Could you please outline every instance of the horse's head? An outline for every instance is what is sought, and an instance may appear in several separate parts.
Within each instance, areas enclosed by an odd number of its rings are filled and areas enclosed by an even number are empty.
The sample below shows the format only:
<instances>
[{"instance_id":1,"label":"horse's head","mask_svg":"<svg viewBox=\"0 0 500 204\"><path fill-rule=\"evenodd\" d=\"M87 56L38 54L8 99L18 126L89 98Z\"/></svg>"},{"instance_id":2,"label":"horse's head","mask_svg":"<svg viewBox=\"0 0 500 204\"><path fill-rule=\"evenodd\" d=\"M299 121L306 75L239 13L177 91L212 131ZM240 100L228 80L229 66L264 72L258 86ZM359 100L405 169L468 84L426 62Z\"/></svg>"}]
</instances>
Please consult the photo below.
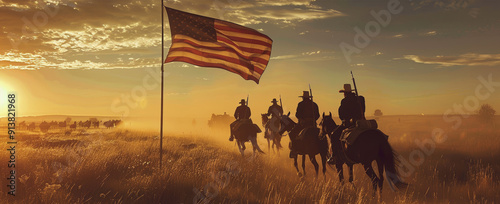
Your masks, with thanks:
<instances>
[{"instance_id":1,"label":"horse's head","mask_svg":"<svg viewBox=\"0 0 500 204\"><path fill-rule=\"evenodd\" d=\"M282 115L281 118L281 131L280 129L279 133L282 134L286 131L288 132L291 131L296 124L291 118L290 120L289 114L290 116L290 112L289 111L287 115Z\"/></svg>"},{"instance_id":2,"label":"horse's head","mask_svg":"<svg viewBox=\"0 0 500 204\"><path fill-rule=\"evenodd\" d=\"M337 125L333 119L332 116L331 112L330 111L329 115L325 115L325 113L323 113L323 117L321 123L320 121L321 131L324 134L332 134L335 129L336 127L337 129Z\"/></svg>"},{"instance_id":3,"label":"horse's head","mask_svg":"<svg viewBox=\"0 0 500 204\"><path fill-rule=\"evenodd\" d=\"M268 114L261 114L262 122L263 124L267 123L269 119L267 115Z\"/></svg>"}]
</instances>

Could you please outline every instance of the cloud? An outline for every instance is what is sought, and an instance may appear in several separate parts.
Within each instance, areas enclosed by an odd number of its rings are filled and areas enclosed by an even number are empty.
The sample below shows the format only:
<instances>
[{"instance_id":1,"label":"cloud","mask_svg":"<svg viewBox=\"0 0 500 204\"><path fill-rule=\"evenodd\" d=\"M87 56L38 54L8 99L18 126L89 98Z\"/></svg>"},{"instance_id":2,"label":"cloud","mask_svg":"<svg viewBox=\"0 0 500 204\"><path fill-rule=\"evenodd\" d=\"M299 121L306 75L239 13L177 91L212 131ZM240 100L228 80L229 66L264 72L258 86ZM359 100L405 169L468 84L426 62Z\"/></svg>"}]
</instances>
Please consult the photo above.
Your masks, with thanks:
<instances>
[{"instance_id":1,"label":"cloud","mask_svg":"<svg viewBox=\"0 0 500 204\"><path fill-rule=\"evenodd\" d=\"M281 6L290 5L294 5L298 6L299 5L304 6L313 7L317 8L317 6L313 5L313 2L317 1L315 0L262 0L260 1L256 1L260 3L258 4L264 5Z\"/></svg>"},{"instance_id":2,"label":"cloud","mask_svg":"<svg viewBox=\"0 0 500 204\"><path fill-rule=\"evenodd\" d=\"M64 69L124 69L135 68L160 67L159 58L128 58L128 60L124 60L116 59L111 62L107 62L103 60L98 61L77 59L73 60L68 60L59 56L55 56L38 53L35 54L31 53L26 53L8 52L0 55L0 69L21 69L34 70L51 68Z\"/></svg>"},{"instance_id":3,"label":"cloud","mask_svg":"<svg viewBox=\"0 0 500 204\"><path fill-rule=\"evenodd\" d=\"M437 35L437 31L430 31L426 33L423 34L426 36L432 36Z\"/></svg>"},{"instance_id":4,"label":"cloud","mask_svg":"<svg viewBox=\"0 0 500 204\"><path fill-rule=\"evenodd\" d=\"M310 32L306 30L307 31L304 31L298 34L300 35L304 35Z\"/></svg>"},{"instance_id":5,"label":"cloud","mask_svg":"<svg viewBox=\"0 0 500 204\"><path fill-rule=\"evenodd\" d=\"M232 14L234 17L245 20L244 24L248 24L259 23L269 21L275 21L289 24L303 21L321 19L344 16L346 15L339 11L331 9L325 10L313 8L298 8L290 9L286 7L278 7L270 6L272 7L246 9L236 13Z\"/></svg>"},{"instance_id":6,"label":"cloud","mask_svg":"<svg viewBox=\"0 0 500 204\"><path fill-rule=\"evenodd\" d=\"M403 34L397 34L391 37L396 38L402 38L406 36Z\"/></svg>"},{"instance_id":7,"label":"cloud","mask_svg":"<svg viewBox=\"0 0 500 204\"><path fill-rule=\"evenodd\" d=\"M365 66L365 64L363 63L358 63L356 64L352 64L349 66L356 67Z\"/></svg>"},{"instance_id":8,"label":"cloud","mask_svg":"<svg viewBox=\"0 0 500 204\"><path fill-rule=\"evenodd\" d=\"M113 51L134 48L147 48L159 45L161 41L161 34L152 31L157 30L161 26L149 25L140 25L138 22L133 24L124 26L105 25L98 27L84 25L83 30L71 31L73 30L47 29L41 33L43 40L42 44L47 45L60 53L73 52L92 52L108 50ZM132 35L134 33L144 33L140 36Z\"/></svg>"},{"instance_id":9,"label":"cloud","mask_svg":"<svg viewBox=\"0 0 500 204\"><path fill-rule=\"evenodd\" d=\"M272 60L287 60L306 61L314 61L325 60L329 60L333 59L332 53L334 52L330 51L321 51L320 50L316 51L304 52L303 53L287 55L283 55L279 56L271 57Z\"/></svg>"},{"instance_id":10,"label":"cloud","mask_svg":"<svg viewBox=\"0 0 500 204\"><path fill-rule=\"evenodd\" d=\"M433 8L449 10L467 9L474 5L476 2L476 0L422 0L418 1L412 1L411 3L412 7L416 10L424 8Z\"/></svg>"},{"instance_id":11,"label":"cloud","mask_svg":"<svg viewBox=\"0 0 500 204\"><path fill-rule=\"evenodd\" d=\"M38 69L49 68L72 69L93 69L134 68L157 65L161 38L160 6L156 0L102 0L0 0L0 17L3 23L0 29L0 69ZM238 0L230 1L166 0L166 4L173 8L211 17L219 18L241 24L277 24L293 26L302 21L337 17L345 14L333 9L326 9L316 5L314 0ZM165 37L167 44L170 39L169 30L165 29ZM305 59L312 56L302 52L298 57ZM317 57L330 57L317 54L313 54ZM265 26L257 26L261 32ZM169 26L166 18L165 26ZM281 56L286 58L291 56Z\"/></svg>"},{"instance_id":12,"label":"cloud","mask_svg":"<svg viewBox=\"0 0 500 204\"><path fill-rule=\"evenodd\" d=\"M422 57L414 55L405 55L403 59L411 60L417 63L428 64L436 64L447 67L448 66L493 66L500 65L500 54L483 54L470 53L457 56L444 56L426 57Z\"/></svg>"}]
</instances>

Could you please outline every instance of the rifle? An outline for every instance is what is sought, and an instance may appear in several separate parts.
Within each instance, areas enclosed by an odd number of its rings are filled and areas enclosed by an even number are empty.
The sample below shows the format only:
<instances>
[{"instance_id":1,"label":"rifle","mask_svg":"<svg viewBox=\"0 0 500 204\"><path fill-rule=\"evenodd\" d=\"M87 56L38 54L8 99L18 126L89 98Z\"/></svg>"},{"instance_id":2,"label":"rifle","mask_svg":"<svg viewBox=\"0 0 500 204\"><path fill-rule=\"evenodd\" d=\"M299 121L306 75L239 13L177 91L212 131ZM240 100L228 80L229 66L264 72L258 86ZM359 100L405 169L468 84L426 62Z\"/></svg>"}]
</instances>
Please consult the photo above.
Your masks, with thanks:
<instances>
[{"instance_id":1,"label":"rifle","mask_svg":"<svg viewBox=\"0 0 500 204\"><path fill-rule=\"evenodd\" d=\"M354 77L352 72L351 70L351 74L354 87L355 91L355 95L358 96L359 96L358 91Z\"/></svg>"},{"instance_id":2,"label":"rifle","mask_svg":"<svg viewBox=\"0 0 500 204\"><path fill-rule=\"evenodd\" d=\"M315 117L315 111L313 99L312 90L310 84L309 85L309 90L311 98L311 103L312 109L311 109L313 112L313 117L314 125L317 126L317 125Z\"/></svg>"},{"instance_id":3,"label":"rifle","mask_svg":"<svg viewBox=\"0 0 500 204\"><path fill-rule=\"evenodd\" d=\"M354 87L355 91L355 95L357 100L359 104L360 111L362 115L362 119L366 120L363 110L362 106L363 106L364 101L360 101L360 99L358 91L354 77L352 72L351 70L351 74Z\"/></svg>"},{"instance_id":4,"label":"rifle","mask_svg":"<svg viewBox=\"0 0 500 204\"><path fill-rule=\"evenodd\" d=\"M281 95L279 95L280 101L280 105L282 109L283 109L281 97Z\"/></svg>"},{"instance_id":5,"label":"rifle","mask_svg":"<svg viewBox=\"0 0 500 204\"><path fill-rule=\"evenodd\" d=\"M246 104L248 107L249 101L249 95L248 93L247 98Z\"/></svg>"}]
</instances>

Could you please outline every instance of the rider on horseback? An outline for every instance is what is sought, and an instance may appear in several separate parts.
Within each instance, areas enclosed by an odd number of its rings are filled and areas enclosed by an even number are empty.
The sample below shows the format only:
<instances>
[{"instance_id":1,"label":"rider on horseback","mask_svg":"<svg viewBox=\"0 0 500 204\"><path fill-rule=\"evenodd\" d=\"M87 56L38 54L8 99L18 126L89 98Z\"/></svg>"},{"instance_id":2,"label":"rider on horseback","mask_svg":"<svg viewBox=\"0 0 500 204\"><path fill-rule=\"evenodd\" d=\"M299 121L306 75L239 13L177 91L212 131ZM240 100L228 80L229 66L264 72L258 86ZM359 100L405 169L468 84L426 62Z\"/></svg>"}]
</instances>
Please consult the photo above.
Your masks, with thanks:
<instances>
[{"instance_id":1,"label":"rider on horseback","mask_svg":"<svg viewBox=\"0 0 500 204\"><path fill-rule=\"evenodd\" d=\"M342 120L345 127L350 127L356 124L356 121L364 118L365 106L364 99L361 95L359 97L354 94L350 84L344 84L344 88L343 90L339 90L339 93L344 93L344 99L342 99L341 104L338 111L339 111L339 116L341 120Z\"/></svg>"},{"instance_id":2,"label":"rider on horseback","mask_svg":"<svg viewBox=\"0 0 500 204\"><path fill-rule=\"evenodd\" d=\"M230 124L230 135L231 133L229 140L232 141L233 141L234 137L234 130L232 129L237 129L237 125L243 123L251 122L250 118L251 114L250 108L246 105L246 103L244 99L241 99L240 103L241 105L236 108L234 115L236 121Z\"/></svg>"},{"instance_id":3,"label":"rider on horseback","mask_svg":"<svg viewBox=\"0 0 500 204\"><path fill-rule=\"evenodd\" d=\"M356 121L360 120L364 118L365 107L364 98L361 96L356 96L352 89L350 84L344 84L344 89L339 91L339 93L344 93L344 99L342 99L341 104L338 110L339 114L339 118L342 120L342 124L333 132L332 138L339 138L343 131L347 128L355 126ZM328 162L331 163L333 162L333 154Z\"/></svg>"},{"instance_id":4,"label":"rider on horseback","mask_svg":"<svg viewBox=\"0 0 500 204\"><path fill-rule=\"evenodd\" d=\"M301 131L307 128L312 127L316 128L316 120L320 117L319 113L319 109L317 104L311 100L312 97L310 96L308 91L303 91L303 96L298 96L303 98L303 100L298 104L297 109L295 116L297 117L299 122L289 134L292 135L299 135ZM291 147L290 157L293 158L297 153ZM293 148L293 143L292 146Z\"/></svg>"},{"instance_id":5,"label":"rider on horseback","mask_svg":"<svg viewBox=\"0 0 500 204\"><path fill-rule=\"evenodd\" d=\"M283 110L281 106L277 104L277 101L275 97L271 102L274 104L270 106L266 115L268 117L272 115L272 118L271 120L269 120L266 124L265 128L268 129L271 122L272 121L275 121L273 120L272 119L276 118L279 120L276 120L279 122L281 119L282 114L283 116ZM266 138L269 136L265 135L265 139Z\"/></svg>"}]
</instances>

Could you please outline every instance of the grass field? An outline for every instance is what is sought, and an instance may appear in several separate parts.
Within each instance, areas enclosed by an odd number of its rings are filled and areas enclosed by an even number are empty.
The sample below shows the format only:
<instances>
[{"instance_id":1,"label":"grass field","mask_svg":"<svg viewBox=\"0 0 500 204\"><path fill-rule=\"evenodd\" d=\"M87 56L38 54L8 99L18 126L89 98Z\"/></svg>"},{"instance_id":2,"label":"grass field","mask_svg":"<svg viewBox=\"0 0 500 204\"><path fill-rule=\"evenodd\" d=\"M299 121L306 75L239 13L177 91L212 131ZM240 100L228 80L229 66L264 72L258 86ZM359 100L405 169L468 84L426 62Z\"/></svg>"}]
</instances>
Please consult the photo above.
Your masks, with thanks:
<instances>
[{"instance_id":1,"label":"grass field","mask_svg":"<svg viewBox=\"0 0 500 204\"><path fill-rule=\"evenodd\" d=\"M288 138L283 139L284 149L279 156L267 151L267 144L260 133L258 140L267 155L252 156L249 147L244 158L238 153L236 145L227 141L227 134L211 132L187 134L168 134L164 139L163 170L158 169L159 141L158 133L120 128L112 130L100 129L78 130L67 135L62 131L55 130L48 133L18 131L16 152L17 188L15 197L7 195L7 183L9 154L4 149L0 155L0 171L3 177L0 190L0 203L191 203L195 201L215 203L421 203L500 203L500 147L500 117L492 124L481 124L474 117L466 118L456 130L439 116L387 116L378 119L380 129L389 135L389 140L393 147L401 156L403 177L410 185L407 190L392 192L385 181L381 202L371 196L371 183L359 164L354 167L354 186L340 184L333 168L327 167L327 178L315 178L312 164L306 160L307 174L303 179L298 177L288 156ZM437 142L431 133L437 130L442 135ZM6 148L7 136L2 133L0 141Z\"/></svg>"}]
</instances>

